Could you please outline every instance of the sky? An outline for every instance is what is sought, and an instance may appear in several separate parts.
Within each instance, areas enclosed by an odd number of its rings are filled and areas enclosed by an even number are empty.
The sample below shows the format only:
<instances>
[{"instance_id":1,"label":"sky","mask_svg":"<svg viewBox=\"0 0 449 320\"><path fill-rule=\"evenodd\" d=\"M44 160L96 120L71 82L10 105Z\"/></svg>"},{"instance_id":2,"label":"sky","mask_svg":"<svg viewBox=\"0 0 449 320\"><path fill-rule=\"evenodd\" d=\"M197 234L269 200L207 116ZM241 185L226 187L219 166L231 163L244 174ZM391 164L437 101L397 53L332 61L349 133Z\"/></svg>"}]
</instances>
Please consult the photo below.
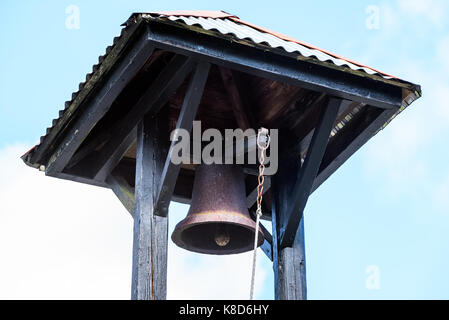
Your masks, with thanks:
<instances>
[{"instance_id":1,"label":"sky","mask_svg":"<svg viewBox=\"0 0 449 320\"><path fill-rule=\"evenodd\" d=\"M449 2L436 0L363 1L359 0L335 1L187 1L23 1L1 0L0 8L0 299L130 299L133 220L110 190L52 178L23 164L19 157L34 145L84 78L120 31L120 25L134 12L189 9L196 10L225 10L245 20L288 35L355 60L403 79L422 85L423 97L409 107L351 158L311 196L305 210L305 232L308 299L449 299L449 154L447 140L449 129ZM251 254L216 257L196 254L177 248L170 240L168 264L168 299L246 299L249 295ZM273 299L273 275L270 261L259 250L255 294L256 299ZM188 206L172 203L169 210L170 233L187 212ZM79 25L69 18L74 9L79 11Z\"/></svg>"}]
</instances>

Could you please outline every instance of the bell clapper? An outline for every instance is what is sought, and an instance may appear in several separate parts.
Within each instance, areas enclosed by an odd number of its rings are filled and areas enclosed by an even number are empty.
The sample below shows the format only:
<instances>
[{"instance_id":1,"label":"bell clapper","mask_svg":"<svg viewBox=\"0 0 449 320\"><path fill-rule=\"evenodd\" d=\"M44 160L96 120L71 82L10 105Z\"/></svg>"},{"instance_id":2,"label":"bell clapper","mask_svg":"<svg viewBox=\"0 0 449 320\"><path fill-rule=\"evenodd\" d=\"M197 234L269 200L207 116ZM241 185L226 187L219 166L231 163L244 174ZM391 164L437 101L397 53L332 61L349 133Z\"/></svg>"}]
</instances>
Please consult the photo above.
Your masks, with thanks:
<instances>
[{"instance_id":1,"label":"bell clapper","mask_svg":"<svg viewBox=\"0 0 449 320\"><path fill-rule=\"evenodd\" d=\"M230 237L226 227L224 224L221 224L217 226L217 229L215 235L215 239L214 239L217 245L221 247L225 247L229 242L230 241Z\"/></svg>"}]
</instances>

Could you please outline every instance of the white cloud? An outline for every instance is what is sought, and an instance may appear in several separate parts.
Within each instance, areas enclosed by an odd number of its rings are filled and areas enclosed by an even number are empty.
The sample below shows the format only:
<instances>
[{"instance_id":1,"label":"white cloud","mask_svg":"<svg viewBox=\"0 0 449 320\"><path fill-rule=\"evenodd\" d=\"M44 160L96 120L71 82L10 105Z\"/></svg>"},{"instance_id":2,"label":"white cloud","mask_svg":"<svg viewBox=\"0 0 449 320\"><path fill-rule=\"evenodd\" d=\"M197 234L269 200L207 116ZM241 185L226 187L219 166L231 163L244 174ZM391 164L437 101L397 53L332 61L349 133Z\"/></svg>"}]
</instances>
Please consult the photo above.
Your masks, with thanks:
<instances>
[{"instance_id":1,"label":"white cloud","mask_svg":"<svg viewBox=\"0 0 449 320\"><path fill-rule=\"evenodd\" d=\"M28 148L21 144L0 149L0 299L130 299L132 240L132 219L110 190L47 177L42 173L23 164L19 157ZM249 294L250 254L220 257L198 255L179 249L169 241L168 299L245 299ZM256 296L261 294L262 284L266 277L267 269L263 267L263 254L259 251ZM186 206L171 206L170 216L171 228L185 214Z\"/></svg>"},{"instance_id":2,"label":"white cloud","mask_svg":"<svg viewBox=\"0 0 449 320\"><path fill-rule=\"evenodd\" d=\"M168 299L175 299L248 299L249 295L251 274L252 252L248 253L228 256L211 256L188 253L172 244L169 250L168 273L169 278L168 283ZM258 263L256 271L256 277L255 296L256 298L262 294L262 285L265 280L268 271L262 267L262 260L267 259L259 249L258 256Z\"/></svg>"},{"instance_id":3,"label":"white cloud","mask_svg":"<svg viewBox=\"0 0 449 320\"><path fill-rule=\"evenodd\" d=\"M104 298L125 299L129 297L131 262L132 221L109 190L79 184L46 177L40 172L25 165L18 157L28 148L19 145L0 149L0 250L1 254L0 277L0 298L30 298L87 299Z\"/></svg>"}]
</instances>

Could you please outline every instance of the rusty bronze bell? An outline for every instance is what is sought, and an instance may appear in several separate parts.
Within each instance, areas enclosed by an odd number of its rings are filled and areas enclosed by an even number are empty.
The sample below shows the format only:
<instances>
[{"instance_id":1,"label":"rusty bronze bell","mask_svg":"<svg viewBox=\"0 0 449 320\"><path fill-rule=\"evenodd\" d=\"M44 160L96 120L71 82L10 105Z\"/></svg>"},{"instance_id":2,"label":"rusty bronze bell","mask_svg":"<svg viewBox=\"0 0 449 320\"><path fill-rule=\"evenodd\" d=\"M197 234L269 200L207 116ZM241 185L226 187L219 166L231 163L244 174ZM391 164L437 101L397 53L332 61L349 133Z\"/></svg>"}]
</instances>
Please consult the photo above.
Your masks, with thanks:
<instances>
[{"instance_id":1,"label":"rusty bronze bell","mask_svg":"<svg viewBox=\"0 0 449 320\"><path fill-rule=\"evenodd\" d=\"M192 199L190 209L185 219L178 223L172 235L172 239L178 246L190 251L200 253L221 255L241 253L253 249L256 223L250 217L246 204L244 178L242 168L234 165L220 165L214 164L208 165L202 164L197 167L193 186ZM258 241L258 247L264 242L264 234L259 230Z\"/></svg>"}]
</instances>

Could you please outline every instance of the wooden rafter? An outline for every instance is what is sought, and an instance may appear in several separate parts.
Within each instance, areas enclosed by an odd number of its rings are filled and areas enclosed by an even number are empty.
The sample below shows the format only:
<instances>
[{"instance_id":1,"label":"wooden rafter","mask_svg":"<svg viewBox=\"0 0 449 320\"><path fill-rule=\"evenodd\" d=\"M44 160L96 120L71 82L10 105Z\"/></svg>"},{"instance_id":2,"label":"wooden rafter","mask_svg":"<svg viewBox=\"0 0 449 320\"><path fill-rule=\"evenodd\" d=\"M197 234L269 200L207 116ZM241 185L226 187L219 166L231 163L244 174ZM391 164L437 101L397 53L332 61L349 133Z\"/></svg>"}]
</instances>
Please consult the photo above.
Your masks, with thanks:
<instances>
[{"instance_id":1,"label":"wooden rafter","mask_svg":"<svg viewBox=\"0 0 449 320\"><path fill-rule=\"evenodd\" d=\"M207 36L180 30L173 31L172 27L166 25L162 26L156 24L151 27L150 39L159 47L170 51L197 56L217 65L225 65L236 70L249 73L257 76L287 83L306 89L325 93L334 96L367 104L386 109L399 108L402 104L402 89L398 87L376 81L366 78L302 61L291 63L291 59L254 49L238 47L220 39L211 39Z\"/></svg>"},{"instance_id":2,"label":"wooden rafter","mask_svg":"<svg viewBox=\"0 0 449 320\"><path fill-rule=\"evenodd\" d=\"M322 112L319 122L314 132L304 163L296 173L296 180L292 186L291 193L289 197L289 206L285 208L284 212L281 212L281 217L279 223L279 239L281 247L291 246L294 240L307 200L309 196L323 156L326 149L327 143L336 118L342 102L340 98L330 98L326 107ZM295 162L300 162L299 156ZM289 174L295 174L295 171Z\"/></svg>"},{"instance_id":3,"label":"wooden rafter","mask_svg":"<svg viewBox=\"0 0 449 320\"><path fill-rule=\"evenodd\" d=\"M219 67L220 72L223 83L229 98L231 102L231 106L236 120L239 128L246 130L250 128L254 128L254 121L250 121L250 117L249 106L247 106L243 99L237 83L235 72L227 68Z\"/></svg>"},{"instance_id":4,"label":"wooden rafter","mask_svg":"<svg viewBox=\"0 0 449 320\"><path fill-rule=\"evenodd\" d=\"M354 153L368 141L397 111L396 109L386 110L370 107L366 107L365 111L363 111L364 121L354 121L348 125L339 133L337 138L330 142L322 161L319 171L312 188L312 193ZM363 115L359 115L360 119Z\"/></svg>"},{"instance_id":5,"label":"wooden rafter","mask_svg":"<svg viewBox=\"0 0 449 320\"><path fill-rule=\"evenodd\" d=\"M104 180L107 176L119 162L121 158L134 140L131 139L132 131L143 116L150 111L153 116L165 105L168 100L185 79L192 69L193 65L193 61L183 56L175 56L171 61L142 96L136 104L115 126L113 130L114 135L103 147L97 156L97 162L94 164L95 180Z\"/></svg>"},{"instance_id":6,"label":"wooden rafter","mask_svg":"<svg viewBox=\"0 0 449 320\"><path fill-rule=\"evenodd\" d=\"M106 182L110 188L123 205L132 216L134 215L135 198L134 194L135 190L128 183L125 178L119 175L114 175L110 174L106 180Z\"/></svg>"},{"instance_id":7,"label":"wooden rafter","mask_svg":"<svg viewBox=\"0 0 449 320\"><path fill-rule=\"evenodd\" d=\"M91 101L87 107L87 111L83 113L67 133L48 162L46 168L46 174L52 176L61 173L85 138L95 125L107 112L116 98L142 66L144 65L154 48L148 40L146 36L142 35L138 42L122 60L96 96L96 98Z\"/></svg>"},{"instance_id":8,"label":"wooden rafter","mask_svg":"<svg viewBox=\"0 0 449 320\"><path fill-rule=\"evenodd\" d=\"M176 129L184 129L190 132L198 109L206 83L210 67L210 63L199 62L194 71L188 87L177 123ZM167 211L180 169L181 165L179 164L174 164L171 160L172 151L177 141L172 141L163 169L161 177L161 182L156 195L156 202L155 215L165 215Z\"/></svg>"}]
</instances>

